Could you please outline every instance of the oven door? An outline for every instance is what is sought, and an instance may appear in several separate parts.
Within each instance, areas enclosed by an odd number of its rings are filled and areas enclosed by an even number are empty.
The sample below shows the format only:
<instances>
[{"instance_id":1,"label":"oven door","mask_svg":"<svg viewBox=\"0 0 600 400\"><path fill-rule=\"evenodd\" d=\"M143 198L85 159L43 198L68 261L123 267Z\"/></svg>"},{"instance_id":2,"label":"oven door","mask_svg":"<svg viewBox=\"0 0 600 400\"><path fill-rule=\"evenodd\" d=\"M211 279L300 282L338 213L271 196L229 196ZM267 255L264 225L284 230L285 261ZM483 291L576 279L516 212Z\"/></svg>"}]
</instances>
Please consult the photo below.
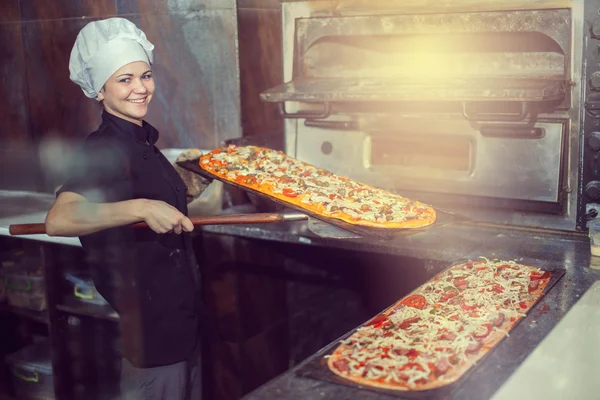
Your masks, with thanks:
<instances>
[{"instance_id":1,"label":"oven door","mask_svg":"<svg viewBox=\"0 0 600 400\"><path fill-rule=\"evenodd\" d=\"M511 123L478 124L461 119L422 117L388 121L363 119L360 123L346 121L343 126L350 129L341 132L337 129L331 129L331 121L307 121L296 139L296 157L310 163L357 180L403 193L414 192L549 203L558 204L561 199L562 180L564 176L565 122L539 122L530 125ZM342 126L340 120L336 127Z\"/></svg>"}]
</instances>

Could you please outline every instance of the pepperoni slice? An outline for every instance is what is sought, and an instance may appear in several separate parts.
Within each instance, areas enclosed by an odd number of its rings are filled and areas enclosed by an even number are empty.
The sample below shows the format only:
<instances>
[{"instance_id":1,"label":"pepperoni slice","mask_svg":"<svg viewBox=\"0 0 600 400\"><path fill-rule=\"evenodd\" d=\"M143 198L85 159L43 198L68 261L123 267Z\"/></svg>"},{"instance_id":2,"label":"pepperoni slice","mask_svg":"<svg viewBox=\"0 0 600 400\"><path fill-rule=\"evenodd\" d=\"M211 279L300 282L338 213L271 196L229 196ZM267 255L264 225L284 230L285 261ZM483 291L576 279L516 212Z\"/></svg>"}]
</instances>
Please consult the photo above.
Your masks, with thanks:
<instances>
[{"instance_id":1,"label":"pepperoni slice","mask_svg":"<svg viewBox=\"0 0 600 400\"><path fill-rule=\"evenodd\" d=\"M414 308L421 310L425 308L427 306L427 302L424 296L416 294L407 297L401 301L401 304Z\"/></svg>"}]
</instances>

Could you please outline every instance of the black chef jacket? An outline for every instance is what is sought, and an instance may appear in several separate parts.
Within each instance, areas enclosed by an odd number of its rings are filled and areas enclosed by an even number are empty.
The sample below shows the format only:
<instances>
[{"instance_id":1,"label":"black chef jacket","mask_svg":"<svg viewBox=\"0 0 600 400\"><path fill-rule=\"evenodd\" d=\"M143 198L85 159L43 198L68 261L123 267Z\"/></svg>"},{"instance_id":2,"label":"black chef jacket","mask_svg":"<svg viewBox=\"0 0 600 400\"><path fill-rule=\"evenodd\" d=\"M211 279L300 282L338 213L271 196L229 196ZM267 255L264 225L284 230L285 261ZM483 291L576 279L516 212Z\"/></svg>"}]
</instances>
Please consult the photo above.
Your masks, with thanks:
<instances>
[{"instance_id":1,"label":"black chef jacket","mask_svg":"<svg viewBox=\"0 0 600 400\"><path fill-rule=\"evenodd\" d=\"M143 368L167 365L182 361L191 356L197 338L197 322L195 296L195 265L188 234L157 234L149 229L118 227L79 237L92 271L93 279L97 289L120 315L121 340L123 354L134 366ZM176 170L155 146L159 132L145 121L141 127L104 111L100 128L89 136L76 156L70 177L58 192L76 192L92 202L115 202L138 198L162 200L187 215L186 187Z\"/></svg>"}]
</instances>

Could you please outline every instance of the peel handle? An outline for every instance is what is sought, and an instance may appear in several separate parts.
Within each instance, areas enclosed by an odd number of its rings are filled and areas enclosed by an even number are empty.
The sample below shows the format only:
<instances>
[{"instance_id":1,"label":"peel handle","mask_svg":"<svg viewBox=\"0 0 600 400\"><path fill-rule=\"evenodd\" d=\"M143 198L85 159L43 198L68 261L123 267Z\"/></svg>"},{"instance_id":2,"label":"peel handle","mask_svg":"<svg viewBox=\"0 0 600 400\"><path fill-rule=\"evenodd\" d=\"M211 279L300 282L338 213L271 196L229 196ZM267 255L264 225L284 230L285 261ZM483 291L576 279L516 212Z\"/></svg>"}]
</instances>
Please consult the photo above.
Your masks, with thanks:
<instances>
[{"instance_id":1,"label":"peel handle","mask_svg":"<svg viewBox=\"0 0 600 400\"><path fill-rule=\"evenodd\" d=\"M194 226L210 225L239 224L270 223L287 221L305 219L305 215L271 213L253 213L249 214L235 214L208 216L199 216L189 217ZM14 224L9 226L9 234L16 236L21 235L42 234L46 233L45 223L32 223L30 224ZM144 222L139 222L131 225L131 227L138 228L148 228L148 224Z\"/></svg>"}]
</instances>

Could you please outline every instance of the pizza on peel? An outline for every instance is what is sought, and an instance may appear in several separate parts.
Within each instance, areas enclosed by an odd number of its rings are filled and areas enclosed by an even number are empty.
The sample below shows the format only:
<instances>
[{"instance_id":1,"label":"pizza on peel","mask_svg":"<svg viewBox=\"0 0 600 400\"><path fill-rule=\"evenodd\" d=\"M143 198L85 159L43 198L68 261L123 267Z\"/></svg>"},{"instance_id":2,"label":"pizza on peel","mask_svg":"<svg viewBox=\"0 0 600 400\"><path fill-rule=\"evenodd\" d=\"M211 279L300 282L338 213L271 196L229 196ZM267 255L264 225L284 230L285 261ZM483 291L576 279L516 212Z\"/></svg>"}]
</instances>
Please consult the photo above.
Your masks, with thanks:
<instances>
[{"instance_id":1,"label":"pizza on peel","mask_svg":"<svg viewBox=\"0 0 600 400\"><path fill-rule=\"evenodd\" d=\"M351 224L369 227L398 229L399 228L418 228L427 226L435 222L436 214L433 208L422 203L332 173L288 156L282 152L254 146L238 146L230 145L213 151L201 157L199 163L201 168L221 179L255 190L289 204L312 212L324 217L338 219Z\"/></svg>"}]
</instances>

